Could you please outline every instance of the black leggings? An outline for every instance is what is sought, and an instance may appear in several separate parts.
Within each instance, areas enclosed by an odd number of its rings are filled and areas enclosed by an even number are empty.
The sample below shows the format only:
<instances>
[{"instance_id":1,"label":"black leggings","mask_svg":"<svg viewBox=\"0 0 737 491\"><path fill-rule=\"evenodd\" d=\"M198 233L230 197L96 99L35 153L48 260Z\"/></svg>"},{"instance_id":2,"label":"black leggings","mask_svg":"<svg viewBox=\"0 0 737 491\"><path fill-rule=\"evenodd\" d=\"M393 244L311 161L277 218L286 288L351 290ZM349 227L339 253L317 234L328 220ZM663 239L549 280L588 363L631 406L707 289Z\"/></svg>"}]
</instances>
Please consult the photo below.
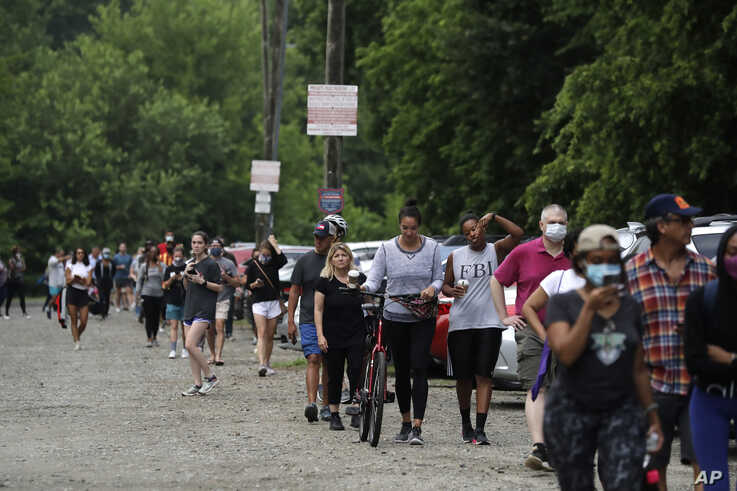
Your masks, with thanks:
<instances>
[{"instance_id":1,"label":"black leggings","mask_svg":"<svg viewBox=\"0 0 737 491\"><path fill-rule=\"evenodd\" d=\"M5 311L6 317L9 313L9 309L13 298L16 294L18 296L21 308L23 314L26 314L25 294L23 282L18 280L7 280L6 284L7 286L7 294L5 306Z\"/></svg>"},{"instance_id":2,"label":"black leggings","mask_svg":"<svg viewBox=\"0 0 737 491\"><path fill-rule=\"evenodd\" d=\"M112 287L104 286L98 289L99 293L99 299L102 306L102 311L101 313L103 317L107 317L109 312L111 293Z\"/></svg>"},{"instance_id":3,"label":"black leggings","mask_svg":"<svg viewBox=\"0 0 737 491\"><path fill-rule=\"evenodd\" d=\"M414 419L423 419L426 407L428 394L428 382L427 373L430 361L430 349L435 329L435 318L408 323L383 320L383 332L387 339L393 355L396 376L395 387L400 413L410 412L410 398L414 411ZM410 384L410 372L412 372L412 384Z\"/></svg>"},{"instance_id":4,"label":"black leggings","mask_svg":"<svg viewBox=\"0 0 737 491\"><path fill-rule=\"evenodd\" d=\"M143 312L145 319L145 326L147 337L150 339L156 339L159 326L159 321L161 313L162 297L146 296L142 296L143 302Z\"/></svg>"},{"instance_id":5,"label":"black leggings","mask_svg":"<svg viewBox=\"0 0 737 491\"><path fill-rule=\"evenodd\" d=\"M360 380L362 366L363 348L363 340L358 344L342 348L331 348L328 340L328 350L325 356L327 362L328 380L328 398L329 404L339 405L341 401L343 378L346 359L348 363L348 374L351 398L354 396Z\"/></svg>"}]
</instances>

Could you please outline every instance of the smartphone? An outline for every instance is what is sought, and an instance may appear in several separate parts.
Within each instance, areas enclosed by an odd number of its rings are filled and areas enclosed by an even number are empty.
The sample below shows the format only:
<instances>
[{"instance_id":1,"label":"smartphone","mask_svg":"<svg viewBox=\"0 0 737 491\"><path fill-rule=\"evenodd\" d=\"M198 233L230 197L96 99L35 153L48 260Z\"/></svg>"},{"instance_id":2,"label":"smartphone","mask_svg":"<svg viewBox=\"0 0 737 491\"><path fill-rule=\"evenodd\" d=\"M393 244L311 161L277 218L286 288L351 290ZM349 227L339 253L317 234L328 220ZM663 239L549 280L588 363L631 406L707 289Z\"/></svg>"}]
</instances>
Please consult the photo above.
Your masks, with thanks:
<instances>
[{"instance_id":1,"label":"smartphone","mask_svg":"<svg viewBox=\"0 0 737 491\"><path fill-rule=\"evenodd\" d=\"M603 278L603 282L602 286L615 286L621 284L621 277L620 273L615 275L605 275Z\"/></svg>"}]
</instances>

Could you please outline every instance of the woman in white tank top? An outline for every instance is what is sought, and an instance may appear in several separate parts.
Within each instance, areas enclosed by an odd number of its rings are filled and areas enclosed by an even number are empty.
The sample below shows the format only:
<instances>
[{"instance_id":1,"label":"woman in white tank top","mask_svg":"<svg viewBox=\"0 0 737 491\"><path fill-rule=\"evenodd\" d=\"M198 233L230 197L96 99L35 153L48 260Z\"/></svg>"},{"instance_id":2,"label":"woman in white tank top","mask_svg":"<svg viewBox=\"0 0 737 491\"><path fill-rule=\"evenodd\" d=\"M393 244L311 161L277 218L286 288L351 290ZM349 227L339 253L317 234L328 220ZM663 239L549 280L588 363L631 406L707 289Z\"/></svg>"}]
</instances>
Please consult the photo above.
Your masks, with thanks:
<instances>
[{"instance_id":1,"label":"woman in white tank top","mask_svg":"<svg viewBox=\"0 0 737 491\"><path fill-rule=\"evenodd\" d=\"M480 219L472 214L465 214L460 221L461 231L468 241L469 245L456 250L448 257L442 292L454 298L454 303L450 310L448 340L448 370L456 379L456 386L462 422L462 438L464 442L485 445L489 444L484 429L491 396L491 379L501 344L501 332L505 327L501 320L507 316L503 298L493 300L490 286L490 280L498 264L520 241L523 231L519 226L495 213L488 213ZM487 244L485 236L486 226L492 221L498 223L509 235L493 244ZM476 428L472 426L470 416L470 401L474 376L477 384L476 397L477 401Z\"/></svg>"}]
</instances>

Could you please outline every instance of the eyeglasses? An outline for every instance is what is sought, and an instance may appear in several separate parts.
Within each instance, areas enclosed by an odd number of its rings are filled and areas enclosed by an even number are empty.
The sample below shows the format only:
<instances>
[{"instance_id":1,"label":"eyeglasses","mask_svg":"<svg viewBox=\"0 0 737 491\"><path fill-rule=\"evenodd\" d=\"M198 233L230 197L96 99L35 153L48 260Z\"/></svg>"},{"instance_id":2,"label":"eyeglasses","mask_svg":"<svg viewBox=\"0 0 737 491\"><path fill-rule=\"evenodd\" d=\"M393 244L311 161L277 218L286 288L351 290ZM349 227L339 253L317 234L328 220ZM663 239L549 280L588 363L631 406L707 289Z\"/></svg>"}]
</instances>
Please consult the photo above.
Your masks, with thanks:
<instances>
[{"instance_id":1,"label":"eyeglasses","mask_svg":"<svg viewBox=\"0 0 737 491\"><path fill-rule=\"evenodd\" d=\"M683 225L693 224L693 218L688 216L674 215L676 216L669 216L663 217L663 221L667 223L674 222L679 222Z\"/></svg>"}]
</instances>

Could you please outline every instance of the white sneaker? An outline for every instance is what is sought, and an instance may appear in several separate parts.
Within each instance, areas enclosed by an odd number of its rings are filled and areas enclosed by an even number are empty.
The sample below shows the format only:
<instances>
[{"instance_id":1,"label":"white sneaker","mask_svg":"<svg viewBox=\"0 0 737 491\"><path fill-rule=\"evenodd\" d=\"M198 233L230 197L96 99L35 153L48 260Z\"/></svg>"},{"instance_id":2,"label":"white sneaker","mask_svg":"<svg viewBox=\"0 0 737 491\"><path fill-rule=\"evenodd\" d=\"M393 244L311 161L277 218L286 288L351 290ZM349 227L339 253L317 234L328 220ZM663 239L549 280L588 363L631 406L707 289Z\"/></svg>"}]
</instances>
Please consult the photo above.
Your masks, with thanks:
<instances>
[{"instance_id":1,"label":"white sneaker","mask_svg":"<svg viewBox=\"0 0 737 491\"><path fill-rule=\"evenodd\" d=\"M267 366L266 369L266 376L271 376L275 375L276 372L272 368Z\"/></svg>"},{"instance_id":2,"label":"white sneaker","mask_svg":"<svg viewBox=\"0 0 737 491\"><path fill-rule=\"evenodd\" d=\"M75 341L74 351L82 350L81 349L81 344L78 340L76 343Z\"/></svg>"},{"instance_id":3,"label":"white sneaker","mask_svg":"<svg viewBox=\"0 0 737 491\"><path fill-rule=\"evenodd\" d=\"M118 307L116 307L115 311L117 312L115 313L120 313L121 311L122 310Z\"/></svg>"},{"instance_id":4,"label":"white sneaker","mask_svg":"<svg viewBox=\"0 0 737 491\"><path fill-rule=\"evenodd\" d=\"M176 350L171 350L168 356L169 359L175 359L176 357Z\"/></svg>"},{"instance_id":5,"label":"white sneaker","mask_svg":"<svg viewBox=\"0 0 737 491\"><path fill-rule=\"evenodd\" d=\"M31 319L31 316L29 314L25 314L25 318L27 319Z\"/></svg>"},{"instance_id":6,"label":"white sneaker","mask_svg":"<svg viewBox=\"0 0 737 491\"><path fill-rule=\"evenodd\" d=\"M187 350L188 349L182 349L181 356L182 359L189 358L189 354Z\"/></svg>"},{"instance_id":7,"label":"white sneaker","mask_svg":"<svg viewBox=\"0 0 737 491\"><path fill-rule=\"evenodd\" d=\"M6 320L9 320L10 318L10 316L9 315L5 315L2 317Z\"/></svg>"}]
</instances>

